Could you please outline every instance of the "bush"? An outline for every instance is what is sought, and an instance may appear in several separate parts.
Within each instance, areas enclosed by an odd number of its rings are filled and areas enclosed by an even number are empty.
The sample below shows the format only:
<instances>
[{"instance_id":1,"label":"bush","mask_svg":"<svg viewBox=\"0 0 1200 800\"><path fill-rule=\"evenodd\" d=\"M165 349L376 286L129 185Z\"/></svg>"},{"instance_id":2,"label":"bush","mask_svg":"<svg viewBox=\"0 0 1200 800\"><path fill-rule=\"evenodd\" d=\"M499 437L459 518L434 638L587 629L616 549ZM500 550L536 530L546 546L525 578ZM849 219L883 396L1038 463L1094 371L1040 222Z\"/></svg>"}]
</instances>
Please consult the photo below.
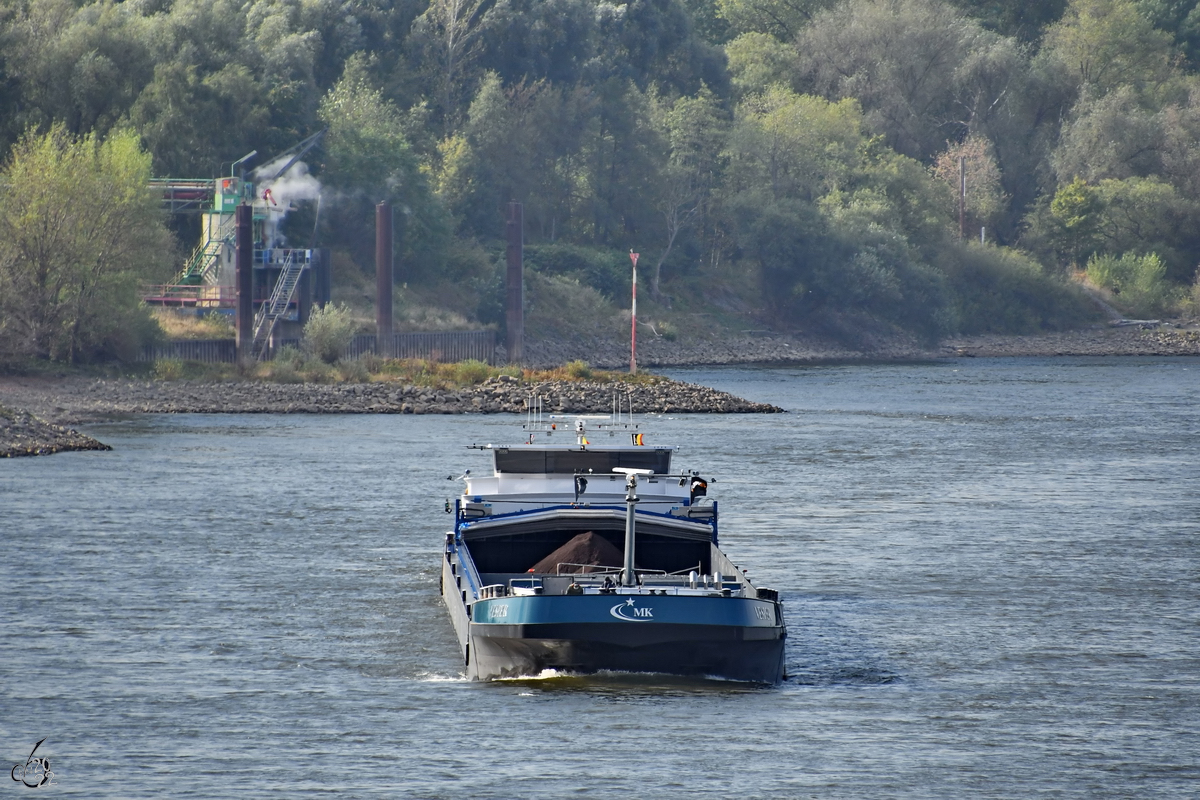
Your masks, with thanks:
<instances>
[{"instance_id":1,"label":"bush","mask_svg":"<svg viewBox=\"0 0 1200 800\"><path fill-rule=\"evenodd\" d=\"M596 290L610 300L623 299L629 295L632 276L632 267L628 255L618 250L599 248L590 248L560 243L525 246L525 264L546 275L575 277L583 284Z\"/></svg>"},{"instance_id":2,"label":"bush","mask_svg":"<svg viewBox=\"0 0 1200 800\"><path fill-rule=\"evenodd\" d=\"M349 383L366 383L370 382L370 376L366 366L361 360L341 361L335 369L341 381Z\"/></svg>"},{"instance_id":3,"label":"bush","mask_svg":"<svg viewBox=\"0 0 1200 800\"><path fill-rule=\"evenodd\" d=\"M461 385L476 385L488 379L492 374L493 370L489 365L476 359L470 359L453 365L452 381Z\"/></svg>"},{"instance_id":4,"label":"bush","mask_svg":"<svg viewBox=\"0 0 1200 800\"><path fill-rule=\"evenodd\" d=\"M1092 304L1078 288L1044 272L1040 266L1022 253L1005 248L968 243L956 243L946 249L944 268L952 292L956 327L962 334L1001 333L1020 334L1071 328L1094 318L1096 313Z\"/></svg>"},{"instance_id":5,"label":"bush","mask_svg":"<svg viewBox=\"0 0 1200 800\"><path fill-rule=\"evenodd\" d=\"M575 360L568 363L563 367L568 377L574 379L589 379L593 377L593 372L587 362L580 360Z\"/></svg>"},{"instance_id":6,"label":"bush","mask_svg":"<svg viewBox=\"0 0 1200 800\"><path fill-rule=\"evenodd\" d=\"M1119 258L1110 254L1094 255L1088 260L1086 271L1088 279L1098 286L1112 292L1115 297L1113 302L1134 316L1152 316L1162 314L1175 299L1175 293L1165 278L1166 270L1164 262L1154 253L1142 256L1131 253L1126 253Z\"/></svg>"},{"instance_id":7,"label":"bush","mask_svg":"<svg viewBox=\"0 0 1200 800\"><path fill-rule=\"evenodd\" d=\"M357 327L349 307L344 304L330 303L322 309L317 309L312 312L304 327L304 344L307 349L327 364L332 364L338 360L350 344Z\"/></svg>"},{"instance_id":8,"label":"bush","mask_svg":"<svg viewBox=\"0 0 1200 800\"><path fill-rule=\"evenodd\" d=\"M656 323L654 329L658 336L667 341L677 341L679 333L677 327L671 322L663 320Z\"/></svg>"},{"instance_id":9,"label":"bush","mask_svg":"<svg viewBox=\"0 0 1200 800\"><path fill-rule=\"evenodd\" d=\"M184 372L184 365L182 361L178 359L159 359L154 362L153 367L153 376L155 380L170 381L182 379Z\"/></svg>"}]
</instances>

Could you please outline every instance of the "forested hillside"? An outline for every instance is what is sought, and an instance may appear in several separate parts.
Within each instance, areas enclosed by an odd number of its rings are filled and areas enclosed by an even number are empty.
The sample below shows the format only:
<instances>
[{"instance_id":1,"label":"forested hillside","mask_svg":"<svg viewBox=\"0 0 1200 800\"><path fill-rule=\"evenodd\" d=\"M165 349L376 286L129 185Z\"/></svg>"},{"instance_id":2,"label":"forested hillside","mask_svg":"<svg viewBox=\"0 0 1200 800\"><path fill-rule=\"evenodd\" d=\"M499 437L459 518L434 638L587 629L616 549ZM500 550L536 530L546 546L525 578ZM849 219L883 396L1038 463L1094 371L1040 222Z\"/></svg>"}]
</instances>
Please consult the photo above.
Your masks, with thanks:
<instances>
[{"instance_id":1,"label":"forested hillside","mask_svg":"<svg viewBox=\"0 0 1200 800\"><path fill-rule=\"evenodd\" d=\"M780 329L838 330L860 323L908 331L929 340L954 332L1033 330L1077 324L1094 312L1070 276L1083 271L1126 314L1163 314L1194 308L1200 248L1200 3L1168 0L630 0L401 0L128 0L0 0L0 345L56 359L112 351L112 332L83 335L72 309L143 279L167 277L196 232L174 220L175 249L135 220L155 213L133 195L145 176L215 177L252 149L266 156L327 127L323 145L305 158L323 188L320 219L307 206L288 217L289 236L333 247L341 281L372 269L373 203L389 198L402 210L404 238L400 275L412 306L437 305L463 324L498 323L505 203L522 201L534 298L584 297L601 304L628 294L628 251L639 250L644 287L664 321L677 309L725 309ZM64 260L36 254L46 238L33 229L61 206L57 227L110 224L69 210L83 203L106 205L105 187L126 186L113 200L137 246L117 261L79 232ZM965 166L966 203L960 236L959 165Z\"/></svg>"}]
</instances>

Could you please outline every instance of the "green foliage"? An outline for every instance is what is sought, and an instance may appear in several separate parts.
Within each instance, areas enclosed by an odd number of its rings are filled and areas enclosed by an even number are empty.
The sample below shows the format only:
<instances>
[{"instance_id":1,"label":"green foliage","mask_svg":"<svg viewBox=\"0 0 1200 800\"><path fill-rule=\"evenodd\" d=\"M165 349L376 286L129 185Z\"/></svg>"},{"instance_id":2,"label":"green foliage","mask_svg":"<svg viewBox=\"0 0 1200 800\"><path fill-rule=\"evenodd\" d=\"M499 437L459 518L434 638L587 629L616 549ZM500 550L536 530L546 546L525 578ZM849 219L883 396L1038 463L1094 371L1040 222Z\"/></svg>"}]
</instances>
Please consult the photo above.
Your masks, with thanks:
<instances>
[{"instance_id":1,"label":"green foliage","mask_svg":"<svg viewBox=\"0 0 1200 800\"><path fill-rule=\"evenodd\" d=\"M1114 302L1131 314L1137 316L1152 316L1161 314L1168 310L1170 304L1178 299L1177 294L1165 280L1166 269L1162 260L1154 253L1140 256L1135 253L1126 253L1119 257L1107 253L1094 256L1088 261L1086 271L1088 279L1097 285L1110 291L1115 295Z\"/></svg>"},{"instance_id":2,"label":"green foliage","mask_svg":"<svg viewBox=\"0 0 1200 800\"><path fill-rule=\"evenodd\" d=\"M1187 283L1191 278L1196 265L1195 232L1200 222L1200 205L1194 199L1184 196L1171 185L1155 178L1130 178L1123 180L1102 180L1097 188L1097 194L1102 206L1097 222L1096 234L1100 249L1107 252L1147 252L1156 249L1165 265L1167 278L1178 283Z\"/></svg>"},{"instance_id":3,"label":"green foliage","mask_svg":"<svg viewBox=\"0 0 1200 800\"><path fill-rule=\"evenodd\" d=\"M1024 58L1014 44L991 33L941 0L861 0L841 3L817 15L797 38L800 76L809 91L834 99L855 98L864 112L866 124L898 152L924 161L945 147L948 136L957 139L1008 111L1014 76L1024 69Z\"/></svg>"},{"instance_id":4,"label":"green foliage","mask_svg":"<svg viewBox=\"0 0 1200 800\"><path fill-rule=\"evenodd\" d=\"M335 369L339 381L345 383L366 383L370 382L370 375L365 364L360 360L350 360L348 361L342 361L337 364Z\"/></svg>"},{"instance_id":5,"label":"green foliage","mask_svg":"<svg viewBox=\"0 0 1200 800\"><path fill-rule=\"evenodd\" d=\"M741 93L760 93L775 85L790 86L796 71L796 53L793 47L766 33L749 32L741 35L726 45L725 50L734 87Z\"/></svg>"},{"instance_id":6,"label":"green foliage","mask_svg":"<svg viewBox=\"0 0 1200 800\"><path fill-rule=\"evenodd\" d=\"M655 332L663 339L667 341L676 341L679 337L679 332L678 327L669 321L664 320L658 322L655 326Z\"/></svg>"},{"instance_id":7,"label":"green foliage","mask_svg":"<svg viewBox=\"0 0 1200 800\"><path fill-rule=\"evenodd\" d=\"M1173 76L1172 36L1154 28L1149 19L1141 14L1134 0L1071 0L1062 19L1048 28L1043 41L1046 54L1063 65L1066 73L1079 86L1087 86L1102 94L1121 86L1131 87L1140 93L1152 93L1162 88Z\"/></svg>"},{"instance_id":8,"label":"green foliage","mask_svg":"<svg viewBox=\"0 0 1200 800\"><path fill-rule=\"evenodd\" d=\"M796 94L787 88L772 86L760 95L751 95L741 104L730 142L730 148L733 186L754 190L765 186L774 199L793 198L812 200L844 182L853 168L858 150L865 140L860 107L854 99L831 103L819 97Z\"/></svg>"},{"instance_id":9,"label":"green foliage","mask_svg":"<svg viewBox=\"0 0 1200 800\"><path fill-rule=\"evenodd\" d=\"M567 375L574 379L590 379L593 375L592 369L587 362L580 360L573 360L564 365L564 369Z\"/></svg>"},{"instance_id":10,"label":"green foliage","mask_svg":"<svg viewBox=\"0 0 1200 800\"><path fill-rule=\"evenodd\" d=\"M161 275L171 251L156 200L147 189L151 160L135 134L121 129L102 141L95 136L75 137L59 124L42 136L30 132L16 145L0 177L0 352L72 362L102 356L130 358L157 327L137 299L138 281Z\"/></svg>"},{"instance_id":11,"label":"green foliage","mask_svg":"<svg viewBox=\"0 0 1200 800\"><path fill-rule=\"evenodd\" d=\"M350 59L340 80L322 100L317 116L329 127L323 145L326 156L321 180L343 193L327 214L327 227L335 242L350 248L360 265L374 262L375 203L391 199L395 210L396 241L403 243L397 272L409 278L430 274L440 261L447 245L448 229L444 211L430 189L425 173L404 132L404 116L371 82L364 59Z\"/></svg>"},{"instance_id":12,"label":"green foliage","mask_svg":"<svg viewBox=\"0 0 1200 800\"><path fill-rule=\"evenodd\" d=\"M1161 170L1165 133L1163 117L1140 104L1131 86L1122 86L1099 98L1084 96L1076 106L1076 116L1063 128L1058 145L1051 156L1051 162L1059 178L1078 177L1093 182L1106 178L1124 178L1149 175Z\"/></svg>"},{"instance_id":13,"label":"green foliage","mask_svg":"<svg viewBox=\"0 0 1200 800\"><path fill-rule=\"evenodd\" d=\"M159 359L153 363L152 373L155 380L168 381L180 380L184 374L184 362L178 359Z\"/></svg>"},{"instance_id":14,"label":"green foliage","mask_svg":"<svg viewBox=\"0 0 1200 800\"><path fill-rule=\"evenodd\" d=\"M326 139L305 159L326 188L317 238L357 266L340 272L334 292L358 305L369 303L375 204L387 198L395 205L397 280L409 285L401 312L410 325L434 324L421 303L451 293L450 311L501 327L506 204L523 203L532 331L563 332L555 314L610 332L629 289L628 250L640 251L647 285L657 302L741 304L714 294L727 274L756 285L765 310L787 325L825 316L872 320L929 335L951 328L961 308L994 298L998 328L1024 328L1054 316L1027 299L1008 300L972 281L1020 293L1028 282L1019 268L952 271L957 154L967 154L969 228L987 225L990 239L1025 245L1055 273L1086 262L1095 253L1157 253L1169 285L1187 284L1200 257L1200 169L1199 10L1176 0L657 0L615 4L593 0L439 0L422 3L194 0L24 0L0 8L0 154L31 130L102 142L129 125L141 138L159 175L210 177L253 148L266 155L326 127ZM88 318L82 339L64 323L0 316L4 347L77 359L129 349L154 326L134 308ZM156 266L134 260L82 293L107 308ZM72 288L45 292L45 303L67 316ZM292 220L307 229L317 222L307 208ZM31 190L4 188L0 204ZM2 238L0 253L17 252L16 239Z\"/></svg>"},{"instance_id":15,"label":"green foliage","mask_svg":"<svg viewBox=\"0 0 1200 800\"><path fill-rule=\"evenodd\" d=\"M1070 282L1049 275L1036 263L1019 251L970 243L957 243L946 250L939 262L953 294L953 310L957 331L968 334L993 333L1026 334L1049 330L1063 330L1091 321L1097 315L1091 301Z\"/></svg>"},{"instance_id":16,"label":"green foliage","mask_svg":"<svg viewBox=\"0 0 1200 800\"><path fill-rule=\"evenodd\" d=\"M1100 245L1097 235L1103 203L1095 189L1077 176L1071 183L1061 187L1049 203L1043 202L1031 216L1029 243L1034 250L1040 250L1047 259L1059 263L1065 268L1077 268Z\"/></svg>"},{"instance_id":17,"label":"green foliage","mask_svg":"<svg viewBox=\"0 0 1200 800\"><path fill-rule=\"evenodd\" d=\"M557 243L526 246L525 251L525 264L546 275L574 277L583 284L592 287L611 300L623 299L629 295L632 276L632 266L628 254L612 250Z\"/></svg>"},{"instance_id":18,"label":"green foliage","mask_svg":"<svg viewBox=\"0 0 1200 800\"><path fill-rule=\"evenodd\" d=\"M304 327L304 344L306 349L326 363L332 364L338 360L349 345L357 328L350 309L344 304L329 303L323 308L313 309Z\"/></svg>"},{"instance_id":19,"label":"green foliage","mask_svg":"<svg viewBox=\"0 0 1200 800\"><path fill-rule=\"evenodd\" d=\"M1066 8L1067 0L1040 0L1034 3L1027 0L953 0L955 5L979 19L984 26L1008 36L1014 36L1024 42L1035 41L1040 35L1045 26L1057 20Z\"/></svg>"},{"instance_id":20,"label":"green foliage","mask_svg":"<svg viewBox=\"0 0 1200 800\"><path fill-rule=\"evenodd\" d=\"M469 359L454 365L453 380L464 385L474 385L482 382L492 375L492 368L484 362L474 359Z\"/></svg>"},{"instance_id":21,"label":"green foliage","mask_svg":"<svg viewBox=\"0 0 1200 800\"><path fill-rule=\"evenodd\" d=\"M810 23L817 12L834 4L832 0L717 0L718 13L729 25L731 29L739 33L754 33L767 34L782 42L792 41Z\"/></svg>"}]
</instances>

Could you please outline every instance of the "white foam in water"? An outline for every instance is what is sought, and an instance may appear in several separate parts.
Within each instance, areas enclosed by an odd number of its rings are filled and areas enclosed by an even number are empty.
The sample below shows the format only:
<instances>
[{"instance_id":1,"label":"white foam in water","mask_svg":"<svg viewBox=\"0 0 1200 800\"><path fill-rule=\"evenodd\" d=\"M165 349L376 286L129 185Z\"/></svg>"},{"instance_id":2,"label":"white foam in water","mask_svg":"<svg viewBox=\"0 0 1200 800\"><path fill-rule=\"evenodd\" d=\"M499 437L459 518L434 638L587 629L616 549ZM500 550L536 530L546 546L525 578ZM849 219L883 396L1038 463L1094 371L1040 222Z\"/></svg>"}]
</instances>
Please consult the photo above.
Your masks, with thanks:
<instances>
[{"instance_id":1,"label":"white foam in water","mask_svg":"<svg viewBox=\"0 0 1200 800\"><path fill-rule=\"evenodd\" d=\"M434 683L450 683L467 682L468 680L465 674L451 675L440 675L432 673L423 672L417 674L416 679L419 682Z\"/></svg>"}]
</instances>

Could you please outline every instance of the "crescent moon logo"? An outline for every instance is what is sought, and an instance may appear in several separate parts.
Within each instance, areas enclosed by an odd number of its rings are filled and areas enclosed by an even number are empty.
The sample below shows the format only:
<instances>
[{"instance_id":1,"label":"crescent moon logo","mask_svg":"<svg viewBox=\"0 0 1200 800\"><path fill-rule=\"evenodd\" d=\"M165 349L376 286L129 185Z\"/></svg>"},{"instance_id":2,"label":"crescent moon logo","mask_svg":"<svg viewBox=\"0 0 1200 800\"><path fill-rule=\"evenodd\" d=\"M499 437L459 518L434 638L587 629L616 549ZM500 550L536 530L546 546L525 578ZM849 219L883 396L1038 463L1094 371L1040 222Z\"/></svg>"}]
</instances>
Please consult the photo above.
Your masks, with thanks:
<instances>
[{"instance_id":1,"label":"crescent moon logo","mask_svg":"<svg viewBox=\"0 0 1200 800\"><path fill-rule=\"evenodd\" d=\"M636 607L634 599L631 598L610 608L610 614L614 617L623 621L631 621L638 622L653 621L653 609L649 607L643 608Z\"/></svg>"}]
</instances>

